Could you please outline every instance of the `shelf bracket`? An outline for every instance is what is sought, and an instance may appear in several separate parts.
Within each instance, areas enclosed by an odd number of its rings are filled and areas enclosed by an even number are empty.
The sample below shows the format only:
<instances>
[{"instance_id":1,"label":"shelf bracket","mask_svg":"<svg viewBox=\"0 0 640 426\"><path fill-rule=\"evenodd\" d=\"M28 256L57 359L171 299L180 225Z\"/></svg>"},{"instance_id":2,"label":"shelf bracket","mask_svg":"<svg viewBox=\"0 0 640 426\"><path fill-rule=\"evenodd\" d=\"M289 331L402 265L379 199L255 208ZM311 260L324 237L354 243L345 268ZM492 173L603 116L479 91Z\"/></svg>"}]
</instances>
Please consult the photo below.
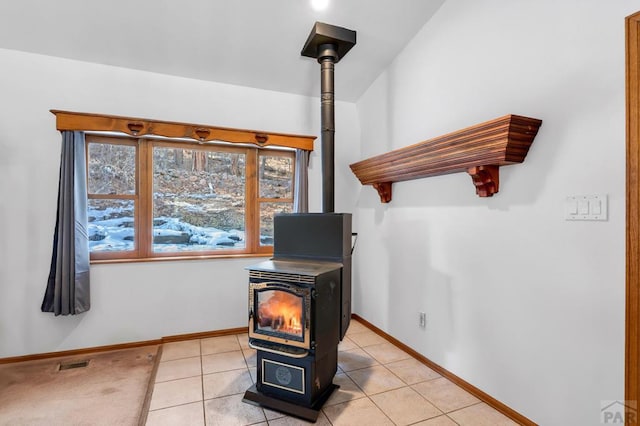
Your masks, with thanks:
<instances>
[{"instance_id":1,"label":"shelf bracket","mask_svg":"<svg viewBox=\"0 0 640 426\"><path fill-rule=\"evenodd\" d=\"M380 197L380 201L383 203L389 203L392 198L392 188L391 190L392 182L381 182L372 184L373 188L377 191Z\"/></svg>"},{"instance_id":2,"label":"shelf bracket","mask_svg":"<svg viewBox=\"0 0 640 426\"><path fill-rule=\"evenodd\" d=\"M490 197L499 191L499 166L492 165L494 166L477 166L466 169L469 175L470 175L476 188L476 194L480 197Z\"/></svg>"}]
</instances>

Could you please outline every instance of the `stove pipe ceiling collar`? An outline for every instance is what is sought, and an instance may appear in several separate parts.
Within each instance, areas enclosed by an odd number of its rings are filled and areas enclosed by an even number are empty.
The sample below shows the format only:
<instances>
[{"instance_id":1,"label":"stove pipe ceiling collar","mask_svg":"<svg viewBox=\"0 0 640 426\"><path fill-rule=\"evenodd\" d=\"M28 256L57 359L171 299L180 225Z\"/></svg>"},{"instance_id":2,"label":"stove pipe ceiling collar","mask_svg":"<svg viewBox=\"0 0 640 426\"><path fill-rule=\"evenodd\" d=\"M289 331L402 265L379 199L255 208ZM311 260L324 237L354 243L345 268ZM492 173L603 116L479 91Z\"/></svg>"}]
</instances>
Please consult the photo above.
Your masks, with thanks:
<instances>
[{"instance_id":1,"label":"stove pipe ceiling collar","mask_svg":"<svg viewBox=\"0 0 640 426\"><path fill-rule=\"evenodd\" d=\"M356 31L350 30L316 21L300 55L317 59L321 66L321 121L322 183L322 213L331 213L335 211L334 204L335 179L334 174L334 146L335 124L334 101L334 64L339 62L356 43Z\"/></svg>"}]
</instances>

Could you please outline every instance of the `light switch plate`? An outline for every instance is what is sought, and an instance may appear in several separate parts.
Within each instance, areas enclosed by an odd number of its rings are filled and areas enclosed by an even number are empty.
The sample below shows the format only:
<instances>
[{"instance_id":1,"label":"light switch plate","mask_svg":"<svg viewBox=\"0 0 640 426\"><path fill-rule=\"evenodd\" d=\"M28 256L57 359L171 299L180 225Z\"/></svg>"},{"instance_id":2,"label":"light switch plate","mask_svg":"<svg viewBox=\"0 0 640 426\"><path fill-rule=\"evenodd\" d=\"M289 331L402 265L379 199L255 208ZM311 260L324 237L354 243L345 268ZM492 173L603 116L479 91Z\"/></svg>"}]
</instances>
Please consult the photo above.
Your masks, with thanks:
<instances>
[{"instance_id":1,"label":"light switch plate","mask_svg":"<svg viewBox=\"0 0 640 426\"><path fill-rule=\"evenodd\" d=\"M597 195L585 195L567 196L565 202L565 219L571 221L604 221L608 220L608 196L605 194L601 194Z\"/></svg>"}]
</instances>

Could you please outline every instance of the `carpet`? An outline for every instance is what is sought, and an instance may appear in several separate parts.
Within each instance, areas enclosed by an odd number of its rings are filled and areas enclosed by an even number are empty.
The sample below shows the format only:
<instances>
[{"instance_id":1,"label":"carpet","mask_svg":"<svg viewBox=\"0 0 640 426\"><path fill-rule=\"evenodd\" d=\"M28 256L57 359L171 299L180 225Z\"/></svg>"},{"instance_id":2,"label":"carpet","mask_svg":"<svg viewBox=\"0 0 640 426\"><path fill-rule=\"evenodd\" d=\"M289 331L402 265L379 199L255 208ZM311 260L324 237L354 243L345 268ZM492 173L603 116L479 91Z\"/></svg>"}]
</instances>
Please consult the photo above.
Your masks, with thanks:
<instances>
[{"instance_id":1,"label":"carpet","mask_svg":"<svg viewBox=\"0 0 640 426\"><path fill-rule=\"evenodd\" d=\"M112 425L137 426L143 412L150 378L157 358L158 346L144 346L146 347L87 354L71 357L65 357L0 365L0 426L76 425L81 426Z\"/></svg>"}]
</instances>

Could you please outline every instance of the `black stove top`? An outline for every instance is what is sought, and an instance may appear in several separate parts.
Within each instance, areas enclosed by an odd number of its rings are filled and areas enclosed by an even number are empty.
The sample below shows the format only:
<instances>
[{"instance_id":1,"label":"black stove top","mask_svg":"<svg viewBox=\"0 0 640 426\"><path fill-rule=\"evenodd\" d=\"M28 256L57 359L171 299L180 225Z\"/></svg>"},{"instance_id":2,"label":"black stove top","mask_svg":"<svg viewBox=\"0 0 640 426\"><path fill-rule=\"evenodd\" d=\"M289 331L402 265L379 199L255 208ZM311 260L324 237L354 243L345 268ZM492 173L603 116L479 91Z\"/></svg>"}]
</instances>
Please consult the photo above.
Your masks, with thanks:
<instances>
[{"instance_id":1,"label":"black stove top","mask_svg":"<svg viewBox=\"0 0 640 426\"><path fill-rule=\"evenodd\" d=\"M343 263L333 262L327 262L315 260L287 259L272 259L246 267L247 270L276 273L284 273L309 276L317 276L343 267Z\"/></svg>"}]
</instances>

